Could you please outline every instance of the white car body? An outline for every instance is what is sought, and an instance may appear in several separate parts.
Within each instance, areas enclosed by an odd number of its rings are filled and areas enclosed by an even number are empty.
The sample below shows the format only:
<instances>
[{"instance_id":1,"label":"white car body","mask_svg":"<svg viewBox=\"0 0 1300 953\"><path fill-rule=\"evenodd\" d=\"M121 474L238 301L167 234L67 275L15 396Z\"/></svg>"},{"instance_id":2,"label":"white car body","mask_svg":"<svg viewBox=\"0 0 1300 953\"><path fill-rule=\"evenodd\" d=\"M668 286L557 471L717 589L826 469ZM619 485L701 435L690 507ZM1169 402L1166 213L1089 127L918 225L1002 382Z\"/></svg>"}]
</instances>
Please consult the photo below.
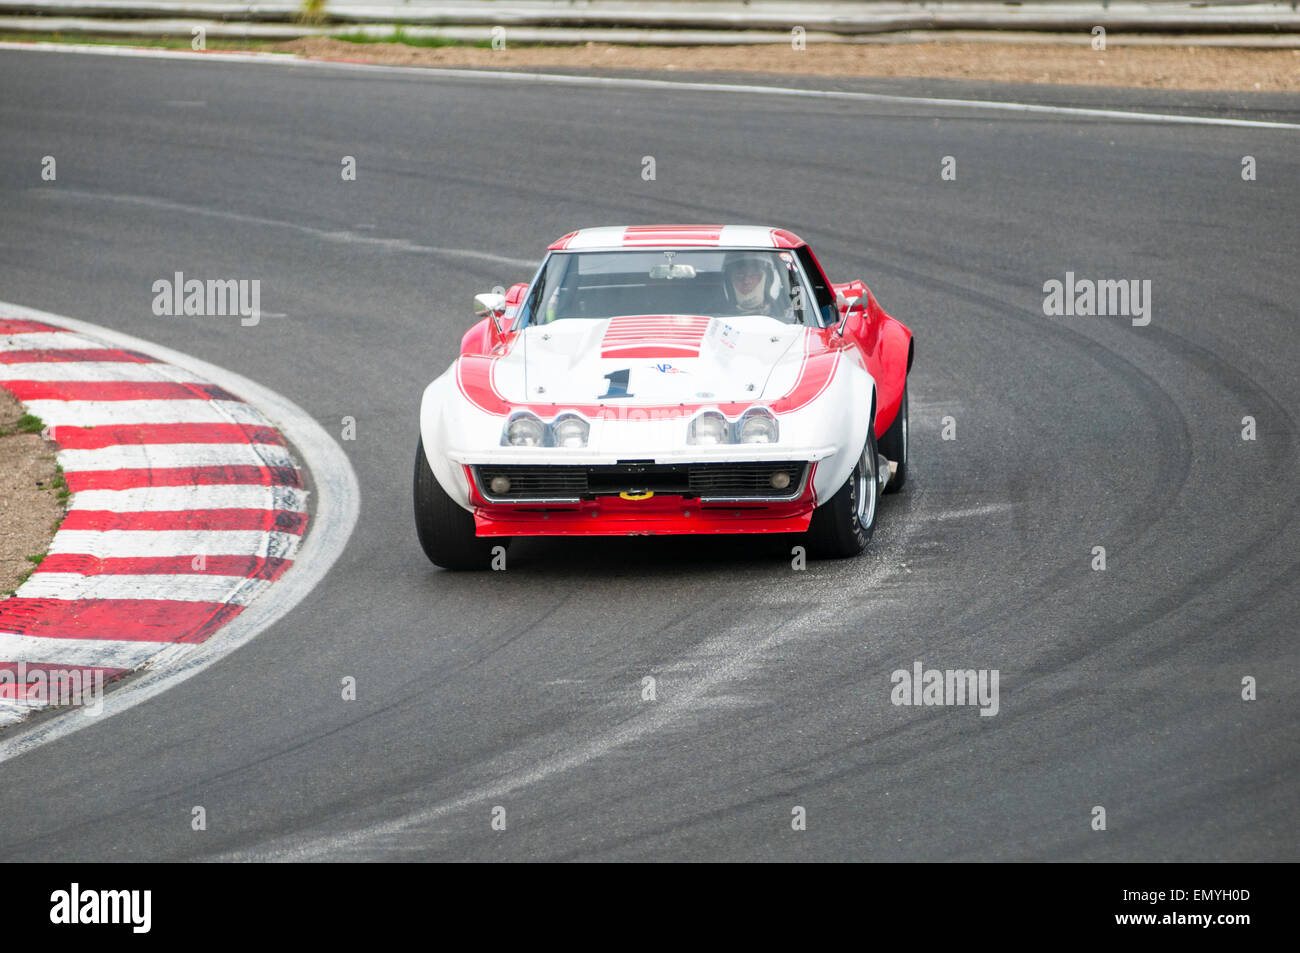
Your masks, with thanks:
<instances>
[{"instance_id":1,"label":"white car body","mask_svg":"<svg viewBox=\"0 0 1300 953\"><path fill-rule=\"evenodd\" d=\"M527 294L516 294L496 317L500 330L485 329L482 347L470 348L424 390L420 414L421 439L431 472L452 502L475 515L477 535L592 535L709 532L788 532L806 529L814 508L846 484L867 443L877 397L865 347L839 327L794 324L761 314L718 317L691 314L623 315L610 318L570 318L512 329ZM659 493L658 501L632 478L626 492L580 493L564 490L507 498L492 493L480 468L514 467L620 467L632 462L647 470L702 464L755 464L807 463L796 484L765 492ZM703 246L685 226L650 230L603 228L580 231L552 245L552 256L580 249L695 249ZM776 418L776 442L699 445L688 441L692 419L716 411L732 424L755 408ZM585 446L510 446L503 437L508 422L517 414L534 414L545 423L576 414L590 425ZM707 248L772 250L805 247L796 236L768 228L713 228Z\"/></svg>"}]
</instances>

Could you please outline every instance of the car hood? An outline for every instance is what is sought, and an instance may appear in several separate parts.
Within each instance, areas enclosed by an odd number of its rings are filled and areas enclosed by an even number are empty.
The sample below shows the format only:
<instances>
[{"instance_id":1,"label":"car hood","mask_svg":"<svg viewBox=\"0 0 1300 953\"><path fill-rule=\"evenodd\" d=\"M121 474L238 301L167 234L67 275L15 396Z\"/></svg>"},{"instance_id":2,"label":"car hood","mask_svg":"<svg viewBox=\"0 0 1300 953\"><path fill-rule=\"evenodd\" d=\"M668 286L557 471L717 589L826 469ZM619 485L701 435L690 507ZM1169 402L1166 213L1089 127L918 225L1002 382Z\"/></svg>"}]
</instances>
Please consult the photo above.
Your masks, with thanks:
<instances>
[{"instance_id":1,"label":"car hood","mask_svg":"<svg viewBox=\"0 0 1300 953\"><path fill-rule=\"evenodd\" d=\"M518 393L501 393L508 401L588 404L594 401L615 400L622 405L717 402L750 402L772 397L766 393L780 364L802 361L805 328L764 316L716 318L686 315L616 317L602 320L569 319L524 329L505 361L520 363L523 374L498 374L498 382L514 379Z\"/></svg>"}]
</instances>

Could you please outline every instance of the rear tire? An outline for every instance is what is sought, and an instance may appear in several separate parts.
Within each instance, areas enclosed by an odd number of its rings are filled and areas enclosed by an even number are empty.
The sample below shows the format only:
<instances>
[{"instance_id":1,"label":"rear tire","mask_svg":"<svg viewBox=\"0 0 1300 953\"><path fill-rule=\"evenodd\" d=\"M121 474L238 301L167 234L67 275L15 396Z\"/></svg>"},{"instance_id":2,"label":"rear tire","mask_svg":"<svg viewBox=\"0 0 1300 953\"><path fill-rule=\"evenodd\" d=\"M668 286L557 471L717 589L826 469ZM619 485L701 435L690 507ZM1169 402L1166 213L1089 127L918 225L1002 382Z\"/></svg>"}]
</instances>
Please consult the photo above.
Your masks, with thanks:
<instances>
[{"instance_id":1,"label":"rear tire","mask_svg":"<svg viewBox=\"0 0 1300 953\"><path fill-rule=\"evenodd\" d=\"M892 424L879 442L880 452L888 459L898 465L886 486L884 493L894 493L900 491L906 483L908 464L909 425L908 420L908 386L905 378L899 410Z\"/></svg>"},{"instance_id":2,"label":"rear tire","mask_svg":"<svg viewBox=\"0 0 1300 953\"><path fill-rule=\"evenodd\" d=\"M485 570L491 568L493 547L500 546L508 548L510 539L503 537L477 538L473 515L453 501L438 482L428 463L421 439L417 447L413 491L416 529L422 549L432 563L448 570Z\"/></svg>"},{"instance_id":3,"label":"rear tire","mask_svg":"<svg viewBox=\"0 0 1300 953\"><path fill-rule=\"evenodd\" d=\"M867 444L847 481L836 494L815 510L806 535L809 553L815 558L844 558L858 555L865 549L873 535L879 500L877 444L873 427L869 423Z\"/></svg>"}]
</instances>

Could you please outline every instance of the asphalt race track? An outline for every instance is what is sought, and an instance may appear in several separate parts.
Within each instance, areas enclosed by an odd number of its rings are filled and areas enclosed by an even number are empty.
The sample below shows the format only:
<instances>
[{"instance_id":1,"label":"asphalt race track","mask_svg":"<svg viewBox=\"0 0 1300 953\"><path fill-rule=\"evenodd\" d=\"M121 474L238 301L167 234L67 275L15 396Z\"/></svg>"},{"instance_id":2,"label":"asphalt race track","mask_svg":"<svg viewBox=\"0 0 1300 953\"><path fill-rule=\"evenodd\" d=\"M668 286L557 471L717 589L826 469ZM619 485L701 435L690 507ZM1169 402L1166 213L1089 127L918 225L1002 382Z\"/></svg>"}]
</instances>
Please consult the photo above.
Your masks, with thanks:
<instances>
[{"instance_id":1,"label":"asphalt race track","mask_svg":"<svg viewBox=\"0 0 1300 953\"><path fill-rule=\"evenodd\" d=\"M151 701L9 761L0 768L0 858L7 860L361 859L1300 860L1300 748L1298 492L1300 132L686 90L592 87L310 68L0 51L0 298L106 325L206 359L280 391L336 435L355 416L356 440L342 443L361 480L361 517L347 550L309 600L238 652ZM456 355L475 293L529 278L547 242L582 224L737 221L785 225L810 241L835 281L859 276L918 337L912 388L912 471L904 493L886 498L874 542L862 558L792 570L789 539L636 539L517 542L505 572L446 574L428 565L415 539L409 490L420 392ZM151 283L175 274L261 279L263 320L153 316ZM891 672L924 667L997 669L1000 710L891 705ZM1151 321L1043 314L1043 283L1066 276L1151 281ZM1254 118L1211 96L1179 95L1181 112ZM1300 102L1269 96L1267 119L1300 122ZM42 156L57 157L57 181L41 181ZM208 830L190 830L192 806L206 807ZM357 701L341 700L343 677L357 678ZM341 179L342 157L356 157L357 181ZM807 809L807 831L791 830L793 807ZM1091 829L1093 806L1106 807L1107 830ZM956 180L940 180L942 157L956 159ZM1242 700L1243 677L1257 679L1258 700ZM1242 157L1256 158L1257 180L1242 180ZM507 830L490 828L494 806L506 808ZM657 679L655 701L642 700L644 677Z\"/></svg>"}]
</instances>

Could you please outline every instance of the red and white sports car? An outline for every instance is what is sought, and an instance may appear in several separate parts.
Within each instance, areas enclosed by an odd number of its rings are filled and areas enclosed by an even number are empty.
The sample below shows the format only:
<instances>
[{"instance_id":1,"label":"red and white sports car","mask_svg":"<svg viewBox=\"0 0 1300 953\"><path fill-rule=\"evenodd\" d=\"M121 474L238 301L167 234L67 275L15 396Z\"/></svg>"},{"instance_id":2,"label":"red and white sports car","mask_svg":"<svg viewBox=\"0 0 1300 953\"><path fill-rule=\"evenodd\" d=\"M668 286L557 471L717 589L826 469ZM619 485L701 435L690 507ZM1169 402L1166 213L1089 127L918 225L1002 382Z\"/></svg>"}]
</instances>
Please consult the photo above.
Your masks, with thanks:
<instances>
[{"instance_id":1,"label":"red and white sports car","mask_svg":"<svg viewBox=\"0 0 1300 953\"><path fill-rule=\"evenodd\" d=\"M880 492L902 487L908 471L907 377L914 356L910 329L884 312L861 280L832 285L805 241L786 230L758 226L677 226L585 228L555 241L532 281L474 299L480 321L464 335L459 359L423 392L414 485L418 539L432 562L447 568L488 568L493 549L518 536L732 533L799 533L811 556L842 557L861 553L872 535Z\"/></svg>"}]
</instances>

